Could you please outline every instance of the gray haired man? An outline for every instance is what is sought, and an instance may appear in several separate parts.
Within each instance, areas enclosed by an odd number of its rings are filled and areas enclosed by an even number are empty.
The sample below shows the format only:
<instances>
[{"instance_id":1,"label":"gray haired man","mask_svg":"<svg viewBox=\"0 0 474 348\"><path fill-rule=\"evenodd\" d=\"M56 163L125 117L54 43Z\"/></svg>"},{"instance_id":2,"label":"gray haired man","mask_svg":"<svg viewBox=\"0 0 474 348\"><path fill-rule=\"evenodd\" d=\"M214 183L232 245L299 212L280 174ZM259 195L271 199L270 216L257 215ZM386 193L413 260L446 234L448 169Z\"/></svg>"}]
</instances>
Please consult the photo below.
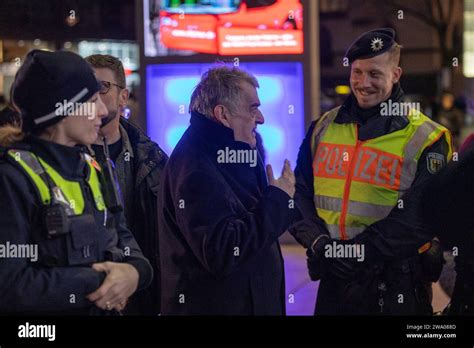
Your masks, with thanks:
<instances>
[{"instance_id":1,"label":"gray haired man","mask_svg":"<svg viewBox=\"0 0 474 348\"><path fill-rule=\"evenodd\" d=\"M214 68L205 73L192 95L190 104L191 124L175 148L165 168L159 200L160 229L159 236L162 276L162 315L281 315L285 313L283 263L278 238L290 225L293 213L291 201L295 191L295 179L288 160L284 165L280 179L275 179L271 166L267 166L266 174L256 148L255 128L265 121L259 109L260 103L256 89L260 86L255 78L242 70L223 66ZM258 158L255 166L252 158Z\"/></svg>"}]
</instances>

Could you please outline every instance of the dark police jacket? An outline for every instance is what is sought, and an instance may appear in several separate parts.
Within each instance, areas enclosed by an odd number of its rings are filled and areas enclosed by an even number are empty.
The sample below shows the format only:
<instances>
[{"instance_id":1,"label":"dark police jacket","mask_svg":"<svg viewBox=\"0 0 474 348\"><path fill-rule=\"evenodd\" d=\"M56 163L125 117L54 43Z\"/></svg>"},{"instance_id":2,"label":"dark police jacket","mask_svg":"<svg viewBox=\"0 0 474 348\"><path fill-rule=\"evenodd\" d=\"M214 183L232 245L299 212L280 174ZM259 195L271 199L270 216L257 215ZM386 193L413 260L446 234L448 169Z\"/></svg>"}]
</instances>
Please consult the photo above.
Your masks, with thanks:
<instances>
[{"instance_id":1,"label":"dark police jacket","mask_svg":"<svg viewBox=\"0 0 474 348\"><path fill-rule=\"evenodd\" d=\"M403 206L396 206L387 217L374 223L351 241L365 245L365 262L354 262L359 267L353 283L342 282L332 279L322 279L319 288L315 314L375 314L379 313L392 314L427 314L431 311L429 295L423 283L421 264L418 254L418 247L431 240L433 236L432 232L425 228L422 223L419 209L421 200L421 187L434 176L429 160L429 153L435 153L443 156L445 165L447 163L448 145L444 136L421 154L415 178L410 189L403 196ZM315 231L315 235L325 233L325 223L317 214L314 203L313 173L312 168L311 136L316 122L313 122L300 148L295 172L296 180L295 201L304 221ZM341 123L358 123L358 138L362 141L375 138L405 128L409 122L406 116L385 117L377 114L378 106L364 112L355 105L355 99L351 94L341 107L334 122ZM400 102L404 93L397 84L390 98ZM369 292L369 286L376 284L373 292ZM403 294L403 301L399 301L399 294ZM379 291L378 284L383 289Z\"/></svg>"},{"instance_id":2,"label":"dark police jacket","mask_svg":"<svg viewBox=\"0 0 474 348\"><path fill-rule=\"evenodd\" d=\"M102 284L106 274L97 272L91 268L92 263L108 261L125 262L134 266L139 272L139 289L148 286L152 279L152 269L148 261L144 257L131 233L126 227L123 214L115 215L113 225L104 226L105 217L103 212L97 210L90 190L85 182L89 168L81 156L81 148L64 146L32 137L27 137L24 141L11 147L33 152L51 166L67 180L79 182L83 195L85 204L84 213L89 213L90 219L72 222L69 233L48 239L41 220L44 206L36 188L28 176L18 164L3 155L0 164L0 245L17 245L38 244L38 261L22 258L0 258L0 313L65 315L72 314L88 315L92 313L101 314L97 307L85 298ZM84 254L84 246L88 252Z\"/></svg>"},{"instance_id":3,"label":"dark police jacket","mask_svg":"<svg viewBox=\"0 0 474 348\"><path fill-rule=\"evenodd\" d=\"M252 150L248 144L234 141L233 131L197 113L192 113L190 126L176 146L165 168L159 205L160 226L159 243L162 274L162 315L281 315L285 313L283 260L277 239L289 225L292 211L289 207L290 198L283 190L267 184L263 165L259 159L257 166L252 167L247 163L218 163L218 150Z\"/></svg>"}]
</instances>

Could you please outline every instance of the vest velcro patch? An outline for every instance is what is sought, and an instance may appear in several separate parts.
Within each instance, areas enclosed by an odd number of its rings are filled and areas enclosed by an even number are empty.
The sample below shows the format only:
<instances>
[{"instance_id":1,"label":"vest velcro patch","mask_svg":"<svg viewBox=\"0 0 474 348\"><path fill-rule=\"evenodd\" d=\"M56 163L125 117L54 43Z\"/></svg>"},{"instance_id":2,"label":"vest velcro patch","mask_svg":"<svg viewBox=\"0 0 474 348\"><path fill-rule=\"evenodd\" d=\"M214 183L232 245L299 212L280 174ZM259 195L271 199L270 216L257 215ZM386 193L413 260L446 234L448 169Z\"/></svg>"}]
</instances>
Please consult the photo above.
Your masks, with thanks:
<instances>
[{"instance_id":1,"label":"vest velcro patch","mask_svg":"<svg viewBox=\"0 0 474 348\"><path fill-rule=\"evenodd\" d=\"M313 170L314 176L345 180L348 176L351 166L353 169L352 180L362 182L395 190L399 189L403 161L401 157L370 147L362 145L358 147L356 153L356 147L352 145L334 144L321 142L318 147L317 151L313 164Z\"/></svg>"}]
</instances>

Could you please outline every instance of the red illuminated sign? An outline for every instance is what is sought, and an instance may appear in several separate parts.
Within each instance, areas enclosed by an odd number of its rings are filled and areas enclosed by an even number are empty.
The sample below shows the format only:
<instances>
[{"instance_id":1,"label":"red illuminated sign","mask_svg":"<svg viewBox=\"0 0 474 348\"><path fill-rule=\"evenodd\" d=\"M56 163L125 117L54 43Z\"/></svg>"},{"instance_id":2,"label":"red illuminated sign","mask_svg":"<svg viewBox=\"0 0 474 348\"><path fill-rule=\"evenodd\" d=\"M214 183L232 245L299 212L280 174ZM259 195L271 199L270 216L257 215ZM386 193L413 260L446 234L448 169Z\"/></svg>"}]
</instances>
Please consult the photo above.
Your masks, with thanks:
<instances>
[{"instance_id":1,"label":"red illuminated sign","mask_svg":"<svg viewBox=\"0 0 474 348\"><path fill-rule=\"evenodd\" d=\"M170 8L165 8L160 11L160 19L159 30L161 43L169 49L193 51L195 52L222 55L249 55L272 54L303 54L303 23L302 6L299 0L276 0L269 5L254 7L248 6L246 1L241 2L235 12L218 11L199 7L193 11L178 7Z\"/></svg>"}]
</instances>

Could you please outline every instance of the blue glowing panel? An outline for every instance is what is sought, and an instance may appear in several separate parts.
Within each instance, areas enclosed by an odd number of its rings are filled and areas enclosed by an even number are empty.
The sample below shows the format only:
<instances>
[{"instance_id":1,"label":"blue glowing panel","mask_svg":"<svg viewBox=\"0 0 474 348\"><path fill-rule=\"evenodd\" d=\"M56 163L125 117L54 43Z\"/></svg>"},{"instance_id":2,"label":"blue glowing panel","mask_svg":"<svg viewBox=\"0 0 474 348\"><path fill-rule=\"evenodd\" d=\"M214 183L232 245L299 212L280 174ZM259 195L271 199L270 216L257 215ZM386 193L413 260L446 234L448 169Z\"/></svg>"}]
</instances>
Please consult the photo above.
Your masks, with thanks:
<instances>
[{"instance_id":1,"label":"blue glowing panel","mask_svg":"<svg viewBox=\"0 0 474 348\"><path fill-rule=\"evenodd\" d=\"M294 169L298 150L304 136L304 110L302 64L298 62L274 63L266 63L241 63L240 68L249 72L257 78L260 86L257 91L261 102L261 110L265 119L265 123L258 126L257 130L262 137L266 155L266 162L272 164L278 174L285 158L290 160ZM200 63L193 64L164 64L147 66L147 123L148 135L170 154L188 126L190 117L188 112L190 97L202 74L214 64Z\"/></svg>"}]
</instances>

